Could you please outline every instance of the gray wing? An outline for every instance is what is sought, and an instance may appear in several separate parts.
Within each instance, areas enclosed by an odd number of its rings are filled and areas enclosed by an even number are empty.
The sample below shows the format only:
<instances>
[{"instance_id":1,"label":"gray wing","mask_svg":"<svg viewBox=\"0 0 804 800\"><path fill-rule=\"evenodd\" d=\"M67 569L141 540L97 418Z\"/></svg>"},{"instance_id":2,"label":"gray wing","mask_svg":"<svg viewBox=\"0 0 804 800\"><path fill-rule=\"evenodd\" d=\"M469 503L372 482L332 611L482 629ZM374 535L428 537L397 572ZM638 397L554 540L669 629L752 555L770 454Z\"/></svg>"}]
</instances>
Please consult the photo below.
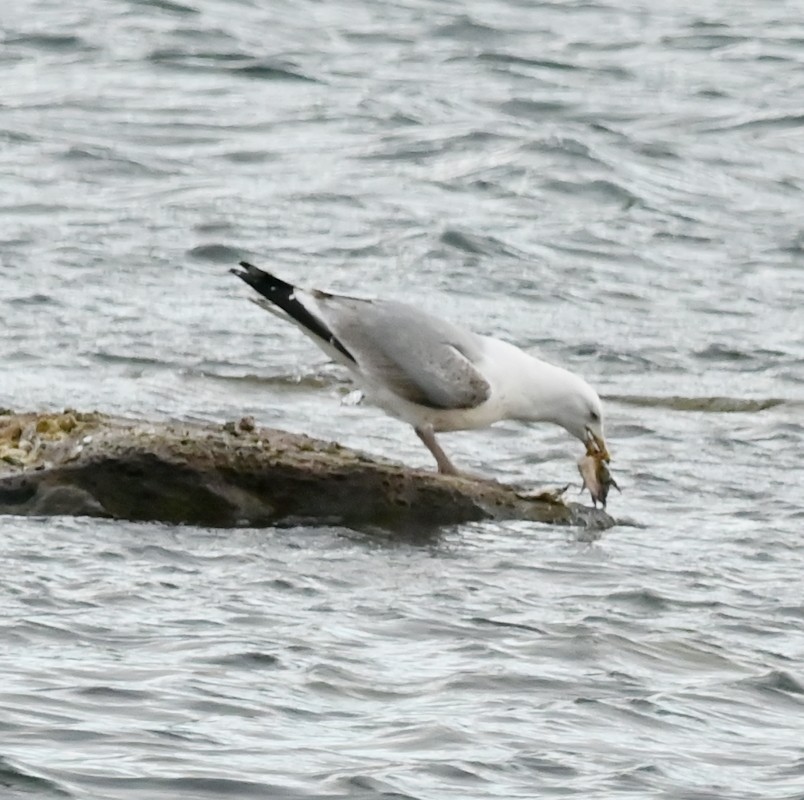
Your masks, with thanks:
<instances>
[{"instance_id":1,"label":"gray wing","mask_svg":"<svg viewBox=\"0 0 804 800\"><path fill-rule=\"evenodd\" d=\"M355 358L359 367L369 380L380 383L408 401L432 408L445 409L463 409L476 407L490 396L490 385L476 366L482 351L482 341L475 334L406 305L394 302L362 300L316 293L316 300L333 332Z\"/></svg>"}]
</instances>

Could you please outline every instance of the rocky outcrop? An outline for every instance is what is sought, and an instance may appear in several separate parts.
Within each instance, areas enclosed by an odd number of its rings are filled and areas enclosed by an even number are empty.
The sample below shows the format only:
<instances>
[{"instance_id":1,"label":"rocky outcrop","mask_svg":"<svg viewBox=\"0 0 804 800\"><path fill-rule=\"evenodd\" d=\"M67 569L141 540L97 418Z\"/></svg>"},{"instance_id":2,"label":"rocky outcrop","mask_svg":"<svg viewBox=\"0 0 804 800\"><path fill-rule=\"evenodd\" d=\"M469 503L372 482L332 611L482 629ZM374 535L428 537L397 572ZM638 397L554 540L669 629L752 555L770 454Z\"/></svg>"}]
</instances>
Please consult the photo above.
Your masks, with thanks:
<instances>
[{"instance_id":1,"label":"rocky outcrop","mask_svg":"<svg viewBox=\"0 0 804 800\"><path fill-rule=\"evenodd\" d=\"M220 426L175 422L149 422L67 410L56 414L15 413L0 410L0 513L34 515L80 515L225 527L289 525L310 522L413 530L486 518L519 519L604 529L615 523L605 511L563 501L560 492L531 494L493 481L440 475L372 457L336 444L276 430L256 427L250 418Z\"/></svg>"}]
</instances>

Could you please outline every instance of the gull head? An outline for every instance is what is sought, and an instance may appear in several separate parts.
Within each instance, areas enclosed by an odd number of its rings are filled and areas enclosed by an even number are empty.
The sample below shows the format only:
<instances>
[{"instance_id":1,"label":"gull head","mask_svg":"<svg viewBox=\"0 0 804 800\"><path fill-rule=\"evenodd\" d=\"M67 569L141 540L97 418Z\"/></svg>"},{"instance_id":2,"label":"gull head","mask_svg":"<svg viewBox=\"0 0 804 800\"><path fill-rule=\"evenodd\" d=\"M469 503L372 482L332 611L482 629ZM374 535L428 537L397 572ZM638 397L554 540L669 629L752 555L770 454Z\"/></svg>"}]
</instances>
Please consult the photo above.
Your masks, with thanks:
<instances>
[{"instance_id":1,"label":"gull head","mask_svg":"<svg viewBox=\"0 0 804 800\"><path fill-rule=\"evenodd\" d=\"M602 404L598 395L583 379L573 375L574 380L569 383L553 420L585 445L588 454L597 456L605 461L610 460L604 433L604 418Z\"/></svg>"}]
</instances>

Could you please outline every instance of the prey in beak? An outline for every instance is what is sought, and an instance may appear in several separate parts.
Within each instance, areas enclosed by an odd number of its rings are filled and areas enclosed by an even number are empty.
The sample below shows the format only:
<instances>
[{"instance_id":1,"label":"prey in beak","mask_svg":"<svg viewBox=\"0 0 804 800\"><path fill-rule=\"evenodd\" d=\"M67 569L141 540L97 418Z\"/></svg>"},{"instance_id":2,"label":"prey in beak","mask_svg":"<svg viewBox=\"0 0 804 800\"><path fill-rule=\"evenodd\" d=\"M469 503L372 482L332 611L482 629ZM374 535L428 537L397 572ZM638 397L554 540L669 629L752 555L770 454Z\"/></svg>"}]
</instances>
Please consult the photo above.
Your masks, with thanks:
<instances>
[{"instance_id":1,"label":"prey in beak","mask_svg":"<svg viewBox=\"0 0 804 800\"><path fill-rule=\"evenodd\" d=\"M596 507L599 501L604 509L611 486L621 491L611 474L607 465L610 459L605 441L601 435L586 427L586 454L578 462L578 468L583 480L583 488L588 489L592 498L593 506Z\"/></svg>"},{"instance_id":2,"label":"prey in beak","mask_svg":"<svg viewBox=\"0 0 804 800\"><path fill-rule=\"evenodd\" d=\"M609 463L611 459L604 439L588 427L586 429L586 454L595 458Z\"/></svg>"}]
</instances>

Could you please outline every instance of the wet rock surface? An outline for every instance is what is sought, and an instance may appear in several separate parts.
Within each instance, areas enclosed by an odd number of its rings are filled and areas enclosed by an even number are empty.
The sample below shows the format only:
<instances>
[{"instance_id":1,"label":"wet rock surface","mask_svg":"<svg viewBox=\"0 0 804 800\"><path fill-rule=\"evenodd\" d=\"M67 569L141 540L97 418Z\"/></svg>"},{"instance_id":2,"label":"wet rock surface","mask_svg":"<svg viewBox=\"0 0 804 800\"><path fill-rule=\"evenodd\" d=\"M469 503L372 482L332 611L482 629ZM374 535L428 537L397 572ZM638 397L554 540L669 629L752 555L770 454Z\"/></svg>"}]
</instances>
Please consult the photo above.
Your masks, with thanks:
<instances>
[{"instance_id":1,"label":"wet rock surface","mask_svg":"<svg viewBox=\"0 0 804 800\"><path fill-rule=\"evenodd\" d=\"M221 527L290 525L314 522L408 530L489 518L530 520L602 530L615 524L605 511L563 501L560 492L536 494L492 481L440 475L372 457L336 444L274 429L258 428L251 417L217 426L182 422L150 422L68 410L56 414L15 413L0 410L0 513L27 515L81 515Z\"/></svg>"}]
</instances>

